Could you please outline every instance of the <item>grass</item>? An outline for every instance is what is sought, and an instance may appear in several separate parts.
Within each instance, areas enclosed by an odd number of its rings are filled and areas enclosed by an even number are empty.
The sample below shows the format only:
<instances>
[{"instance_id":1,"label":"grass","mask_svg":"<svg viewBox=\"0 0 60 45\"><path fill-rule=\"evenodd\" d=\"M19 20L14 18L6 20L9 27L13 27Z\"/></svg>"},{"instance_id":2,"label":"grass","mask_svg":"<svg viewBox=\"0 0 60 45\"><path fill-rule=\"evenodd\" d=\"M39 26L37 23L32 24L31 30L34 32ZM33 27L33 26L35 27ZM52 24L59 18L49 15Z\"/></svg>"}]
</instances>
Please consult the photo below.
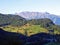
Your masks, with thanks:
<instances>
[{"instance_id":1,"label":"grass","mask_svg":"<svg viewBox=\"0 0 60 45\"><path fill-rule=\"evenodd\" d=\"M12 32L20 33L25 34L25 31L27 31L28 36L38 33L45 32L43 33L48 33L48 30L44 28L43 28L39 25L31 25L27 24L25 25L20 27L14 26L9 25L9 26L2 27L5 31ZM57 31L53 32L56 33L60 33Z\"/></svg>"}]
</instances>

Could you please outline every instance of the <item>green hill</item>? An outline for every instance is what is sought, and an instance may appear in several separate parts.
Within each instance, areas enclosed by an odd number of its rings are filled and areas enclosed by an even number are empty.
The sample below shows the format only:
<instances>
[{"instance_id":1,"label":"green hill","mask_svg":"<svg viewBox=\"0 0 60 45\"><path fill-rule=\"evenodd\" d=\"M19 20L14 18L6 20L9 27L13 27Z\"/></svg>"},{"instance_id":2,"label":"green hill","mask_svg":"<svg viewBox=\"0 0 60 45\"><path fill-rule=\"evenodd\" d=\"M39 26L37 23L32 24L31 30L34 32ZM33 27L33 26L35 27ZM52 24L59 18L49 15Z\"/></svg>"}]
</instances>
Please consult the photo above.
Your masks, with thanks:
<instances>
[{"instance_id":1,"label":"green hill","mask_svg":"<svg viewBox=\"0 0 60 45\"><path fill-rule=\"evenodd\" d=\"M26 21L24 18L17 15L9 14L0 14L0 26L8 25L19 26L23 25L27 22Z\"/></svg>"},{"instance_id":2,"label":"green hill","mask_svg":"<svg viewBox=\"0 0 60 45\"><path fill-rule=\"evenodd\" d=\"M26 20L26 19L22 17L17 15L7 14L0 14L0 28L2 28L6 31L11 32L21 33L25 35L29 36L33 34L45 32L43 33L49 33L49 29L50 30L54 31L54 34L60 34L60 26L54 24L50 19L46 18L40 19L36 19Z\"/></svg>"}]
</instances>

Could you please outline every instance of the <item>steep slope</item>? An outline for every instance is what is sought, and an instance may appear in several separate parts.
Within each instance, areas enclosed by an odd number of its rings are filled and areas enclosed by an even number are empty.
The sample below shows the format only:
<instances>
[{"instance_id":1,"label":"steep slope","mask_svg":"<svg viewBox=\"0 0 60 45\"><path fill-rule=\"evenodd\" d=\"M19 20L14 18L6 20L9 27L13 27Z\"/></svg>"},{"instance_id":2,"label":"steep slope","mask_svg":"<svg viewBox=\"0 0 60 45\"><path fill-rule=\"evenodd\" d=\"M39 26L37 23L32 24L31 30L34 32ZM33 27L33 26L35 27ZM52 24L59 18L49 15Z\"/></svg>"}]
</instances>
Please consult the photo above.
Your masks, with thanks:
<instances>
[{"instance_id":1,"label":"steep slope","mask_svg":"<svg viewBox=\"0 0 60 45\"><path fill-rule=\"evenodd\" d=\"M60 43L60 35L56 35L52 35L48 33L49 34L45 33L38 33L30 36L26 36L18 33L14 33L5 31L4 30L0 28L0 45L43 45L47 44L48 45L48 43L51 43L56 42L54 43L58 42L59 44L58 45L60 44L59 41ZM54 36L54 38L52 37Z\"/></svg>"},{"instance_id":2,"label":"steep slope","mask_svg":"<svg viewBox=\"0 0 60 45\"><path fill-rule=\"evenodd\" d=\"M23 45L25 42L25 40L27 37L21 34L15 33L4 31L4 30L0 28L0 45L20 45L18 44Z\"/></svg>"},{"instance_id":3,"label":"steep slope","mask_svg":"<svg viewBox=\"0 0 60 45\"><path fill-rule=\"evenodd\" d=\"M25 24L26 22L25 18L22 17L17 15L9 14L0 14L0 26L11 25L16 26L20 26Z\"/></svg>"},{"instance_id":4,"label":"steep slope","mask_svg":"<svg viewBox=\"0 0 60 45\"><path fill-rule=\"evenodd\" d=\"M36 19L47 18L51 19L55 24L60 25L60 20L59 22L60 18L60 17L53 14L51 14L47 12L19 12L21 13L16 13L19 15L27 19Z\"/></svg>"}]
</instances>

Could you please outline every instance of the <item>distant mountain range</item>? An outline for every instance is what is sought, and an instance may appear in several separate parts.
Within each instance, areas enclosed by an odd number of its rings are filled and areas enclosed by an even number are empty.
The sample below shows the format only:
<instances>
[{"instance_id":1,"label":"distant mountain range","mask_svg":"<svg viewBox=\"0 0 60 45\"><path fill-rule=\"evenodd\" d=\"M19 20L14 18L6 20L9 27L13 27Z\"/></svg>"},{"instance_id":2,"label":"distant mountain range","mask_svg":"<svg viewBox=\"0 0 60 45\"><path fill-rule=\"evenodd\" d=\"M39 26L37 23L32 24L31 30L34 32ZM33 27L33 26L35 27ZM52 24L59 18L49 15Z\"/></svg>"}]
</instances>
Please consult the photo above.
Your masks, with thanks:
<instances>
[{"instance_id":1,"label":"distant mountain range","mask_svg":"<svg viewBox=\"0 0 60 45\"><path fill-rule=\"evenodd\" d=\"M60 25L60 21L58 20L60 20L60 16L59 16L52 14L51 14L47 12L21 12L16 14L28 20L32 19L36 19L47 18L51 19L56 25Z\"/></svg>"},{"instance_id":2,"label":"distant mountain range","mask_svg":"<svg viewBox=\"0 0 60 45\"><path fill-rule=\"evenodd\" d=\"M19 12L21 13L11 14L0 14L0 24L5 24L6 22L13 25L20 25L20 22L22 25L23 21L25 25L26 21L26 20L37 19L47 18L53 21L53 23L57 24L55 25L60 25L60 16L59 16L52 14L51 14L47 12Z\"/></svg>"}]
</instances>

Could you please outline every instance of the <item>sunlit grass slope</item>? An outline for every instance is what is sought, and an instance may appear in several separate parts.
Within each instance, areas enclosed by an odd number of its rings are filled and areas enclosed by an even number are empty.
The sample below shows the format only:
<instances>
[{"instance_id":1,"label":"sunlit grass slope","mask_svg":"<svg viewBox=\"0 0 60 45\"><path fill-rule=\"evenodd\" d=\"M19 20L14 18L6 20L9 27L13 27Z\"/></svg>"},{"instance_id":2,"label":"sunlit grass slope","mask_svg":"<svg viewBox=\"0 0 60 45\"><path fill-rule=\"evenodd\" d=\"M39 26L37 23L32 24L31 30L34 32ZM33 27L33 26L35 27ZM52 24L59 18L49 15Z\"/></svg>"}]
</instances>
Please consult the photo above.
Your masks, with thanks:
<instances>
[{"instance_id":1,"label":"sunlit grass slope","mask_svg":"<svg viewBox=\"0 0 60 45\"><path fill-rule=\"evenodd\" d=\"M45 28L44 28L39 25L33 25L27 24L23 26L13 26L9 25L9 26L2 27L5 31L12 32L21 33L25 35L25 31L27 31L27 35L29 36L35 34L44 32L45 33L49 33L49 31ZM54 33L59 34L59 33L56 29Z\"/></svg>"},{"instance_id":2,"label":"sunlit grass slope","mask_svg":"<svg viewBox=\"0 0 60 45\"><path fill-rule=\"evenodd\" d=\"M18 26L13 26L9 25L9 26L2 27L5 31L12 32L20 33L25 34L26 29L27 31L28 36L34 34L42 32L46 32L47 34L48 30L44 28L43 28L39 25L31 25L27 24L25 25L20 27Z\"/></svg>"}]
</instances>

